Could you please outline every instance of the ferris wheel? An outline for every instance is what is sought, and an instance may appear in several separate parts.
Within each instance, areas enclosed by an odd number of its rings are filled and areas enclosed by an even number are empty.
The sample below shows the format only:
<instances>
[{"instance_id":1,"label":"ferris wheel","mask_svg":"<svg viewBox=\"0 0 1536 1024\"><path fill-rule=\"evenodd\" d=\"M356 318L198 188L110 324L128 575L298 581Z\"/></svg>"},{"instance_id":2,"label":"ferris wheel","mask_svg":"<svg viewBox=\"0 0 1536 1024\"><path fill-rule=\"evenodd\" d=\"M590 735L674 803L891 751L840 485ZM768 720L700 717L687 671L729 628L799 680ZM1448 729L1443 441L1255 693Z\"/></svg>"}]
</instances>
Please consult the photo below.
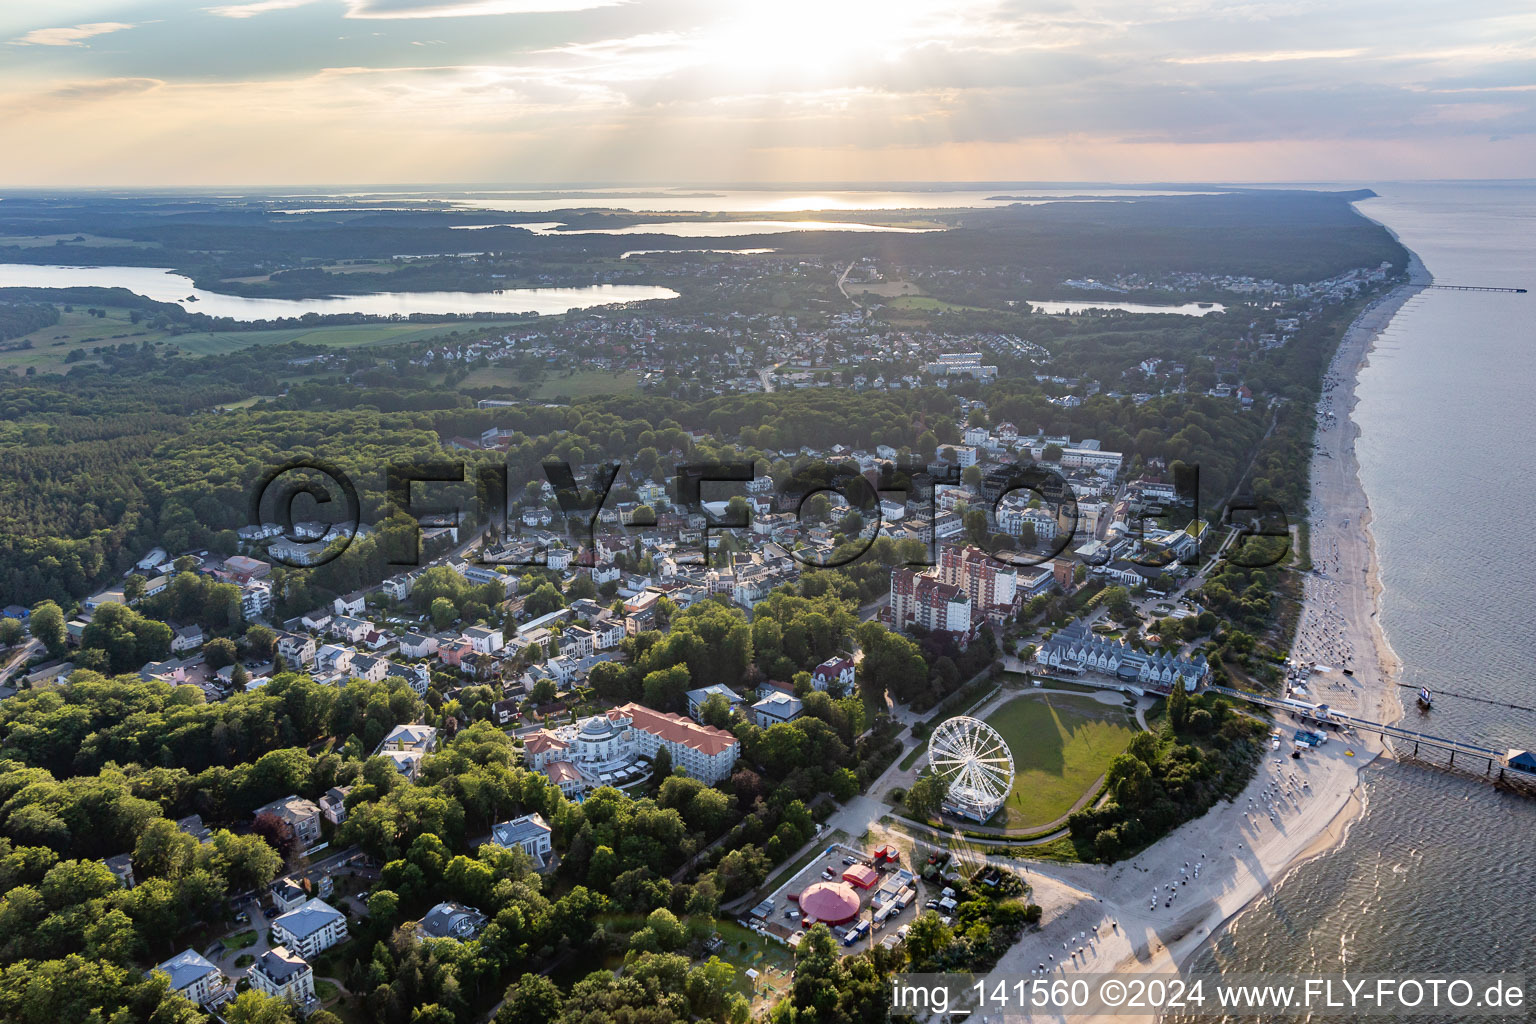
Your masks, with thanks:
<instances>
[{"instance_id":1,"label":"ferris wheel","mask_svg":"<svg viewBox=\"0 0 1536 1024\"><path fill-rule=\"evenodd\" d=\"M965 817L983 821L991 817L1002 804L1014 781L1014 764L1011 752L1002 738L991 726L976 718L962 716L945 720L932 733L928 746L929 763L935 775L948 786L946 808Z\"/></svg>"}]
</instances>

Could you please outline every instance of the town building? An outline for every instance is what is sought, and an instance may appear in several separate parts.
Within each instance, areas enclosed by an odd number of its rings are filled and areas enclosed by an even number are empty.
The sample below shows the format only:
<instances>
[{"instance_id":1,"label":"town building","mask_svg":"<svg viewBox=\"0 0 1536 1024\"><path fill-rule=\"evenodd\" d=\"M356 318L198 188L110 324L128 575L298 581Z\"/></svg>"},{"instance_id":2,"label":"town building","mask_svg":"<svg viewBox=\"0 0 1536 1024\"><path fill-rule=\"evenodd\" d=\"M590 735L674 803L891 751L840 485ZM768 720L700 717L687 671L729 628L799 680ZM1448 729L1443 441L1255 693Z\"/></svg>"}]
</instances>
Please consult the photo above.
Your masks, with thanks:
<instances>
[{"instance_id":1,"label":"town building","mask_svg":"<svg viewBox=\"0 0 1536 1024\"><path fill-rule=\"evenodd\" d=\"M1204 659L1136 650L1121 640L1111 640L1092 633L1079 623L1061 629L1042 644L1035 654L1035 661L1046 670L1066 668L1070 671L1090 671L1111 676L1155 691L1168 692L1177 684L1188 690L1195 690L1209 673L1209 666Z\"/></svg>"},{"instance_id":2,"label":"town building","mask_svg":"<svg viewBox=\"0 0 1536 1024\"><path fill-rule=\"evenodd\" d=\"M312 969L305 959L279 944L263 952L249 970L248 977L252 988L274 998L286 1000L305 1013L318 1002Z\"/></svg>"},{"instance_id":3,"label":"town building","mask_svg":"<svg viewBox=\"0 0 1536 1024\"><path fill-rule=\"evenodd\" d=\"M292 827L294 838L302 849L317 843L322 835L319 821L320 809L314 802L292 794L255 810L255 818L269 813Z\"/></svg>"},{"instance_id":4,"label":"town building","mask_svg":"<svg viewBox=\"0 0 1536 1024\"><path fill-rule=\"evenodd\" d=\"M324 950L345 940L348 936L346 919L343 914L316 897L297 908L275 918L272 923L272 931L280 943L307 960L312 959Z\"/></svg>"},{"instance_id":5,"label":"town building","mask_svg":"<svg viewBox=\"0 0 1536 1024\"><path fill-rule=\"evenodd\" d=\"M220 969L193 949L188 949L155 966L146 976L159 972L166 974L170 981L170 987L195 1004L204 1005L217 1002L231 995L227 979Z\"/></svg>"},{"instance_id":6,"label":"town building","mask_svg":"<svg viewBox=\"0 0 1536 1024\"><path fill-rule=\"evenodd\" d=\"M424 939L451 939L457 941L466 941L478 935L488 922L486 915L477 909L455 902L442 902L431 908L418 922L417 933Z\"/></svg>"},{"instance_id":7,"label":"town building","mask_svg":"<svg viewBox=\"0 0 1536 1024\"><path fill-rule=\"evenodd\" d=\"M544 771L554 780L551 765L562 764L570 766L559 770L563 776L573 769L588 786L627 785L649 777L649 772L637 763L640 758L653 759L660 749L667 749L675 767L711 785L728 777L739 754L740 742L729 732L700 724L682 716L659 712L639 704L629 703L571 725L533 734L525 741L525 755L530 768Z\"/></svg>"},{"instance_id":8,"label":"town building","mask_svg":"<svg viewBox=\"0 0 1536 1024\"><path fill-rule=\"evenodd\" d=\"M539 868L545 867L552 853L552 830L539 813L535 812L492 826L491 842L506 849L522 848Z\"/></svg>"}]
</instances>

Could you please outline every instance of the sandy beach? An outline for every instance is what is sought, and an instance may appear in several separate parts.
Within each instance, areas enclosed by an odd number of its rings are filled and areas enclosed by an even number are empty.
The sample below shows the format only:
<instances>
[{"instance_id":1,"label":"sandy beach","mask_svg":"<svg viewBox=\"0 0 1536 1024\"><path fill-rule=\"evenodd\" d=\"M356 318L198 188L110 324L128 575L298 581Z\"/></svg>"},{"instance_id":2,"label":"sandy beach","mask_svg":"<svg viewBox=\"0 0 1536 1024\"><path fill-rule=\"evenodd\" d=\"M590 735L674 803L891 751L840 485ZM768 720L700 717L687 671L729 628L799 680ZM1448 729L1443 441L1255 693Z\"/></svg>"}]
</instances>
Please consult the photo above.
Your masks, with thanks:
<instances>
[{"instance_id":1,"label":"sandy beach","mask_svg":"<svg viewBox=\"0 0 1536 1024\"><path fill-rule=\"evenodd\" d=\"M1269 750L1246 792L1173 832L1137 857L1109 867L1022 862L1044 912L1041 930L1027 936L1004 956L989 980L1070 977L1086 973L1170 972L1188 964L1196 950L1244 907L1273 889L1291 868L1339 843L1359 809L1358 786L1361 771L1383 751L1378 738L1343 730L1298 760L1289 758L1291 721L1278 714L1279 749ZM1314 573L1306 577L1303 609L1292 657L1335 669L1312 677L1311 699L1360 716L1391 722L1403 713L1396 686L1400 666L1378 624L1379 585L1368 507L1355 456L1356 427L1351 418L1356 378L1376 339L1400 307L1431 279L1415 256L1409 267L1410 280L1369 306L1351 326L1325 376L1311 476L1310 533ZM1024 1019L1022 1014L1001 1013L992 1019ZM1111 1019L1122 1022L1136 1018L1118 1014Z\"/></svg>"}]
</instances>

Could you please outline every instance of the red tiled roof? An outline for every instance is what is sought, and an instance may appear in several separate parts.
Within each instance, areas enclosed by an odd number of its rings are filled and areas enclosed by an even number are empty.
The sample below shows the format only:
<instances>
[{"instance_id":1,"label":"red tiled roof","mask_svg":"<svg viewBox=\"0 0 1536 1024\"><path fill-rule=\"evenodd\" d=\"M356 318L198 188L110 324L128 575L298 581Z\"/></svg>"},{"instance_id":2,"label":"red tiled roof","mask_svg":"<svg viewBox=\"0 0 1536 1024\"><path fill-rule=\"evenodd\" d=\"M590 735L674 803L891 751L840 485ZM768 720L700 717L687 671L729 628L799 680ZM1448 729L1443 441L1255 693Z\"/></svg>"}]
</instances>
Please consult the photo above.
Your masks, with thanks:
<instances>
[{"instance_id":1,"label":"red tiled roof","mask_svg":"<svg viewBox=\"0 0 1536 1024\"><path fill-rule=\"evenodd\" d=\"M557 785L567 781L581 781L582 777L574 765L567 761L556 761L547 763L544 770L548 778Z\"/></svg>"},{"instance_id":2,"label":"red tiled roof","mask_svg":"<svg viewBox=\"0 0 1536 1024\"><path fill-rule=\"evenodd\" d=\"M525 750L530 753L539 753L552 749L566 749L569 745L552 734L545 731L539 731L530 735L525 742Z\"/></svg>"},{"instance_id":3,"label":"red tiled roof","mask_svg":"<svg viewBox=\"0 0 1536 1024\"><path fill-rule=\"evenodd\" d=\"M635 703L628 703L612 710L632 719L634 727L658 736L670 742L679 743L709 756L714 756L732 747L737 742L735 737L727 731L697 723L683 716L661 712Z\"/></svg>"}]
</instances>

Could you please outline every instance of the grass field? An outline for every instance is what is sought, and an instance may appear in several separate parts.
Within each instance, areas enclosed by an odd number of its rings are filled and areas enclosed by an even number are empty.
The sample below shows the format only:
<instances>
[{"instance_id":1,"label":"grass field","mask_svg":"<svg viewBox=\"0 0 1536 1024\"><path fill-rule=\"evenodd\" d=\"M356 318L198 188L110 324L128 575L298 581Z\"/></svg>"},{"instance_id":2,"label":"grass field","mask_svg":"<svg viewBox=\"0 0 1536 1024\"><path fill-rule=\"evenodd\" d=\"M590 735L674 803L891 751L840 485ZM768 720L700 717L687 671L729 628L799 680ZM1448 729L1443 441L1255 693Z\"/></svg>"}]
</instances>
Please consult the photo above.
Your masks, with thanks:
<instances>
[{"instance_id":1,"label":"grass field","mask_svg":"<svg viewBox=\"0 0 1536 1024\"><path fill-rule=\"evenodd\" d=\"M550 401L560 397L579 398L593 395L631 393L637 388L639 377L631 371L578 370L569 376L562 373L546 376L538 381L530 397L535 400ZM529 382L527 372L518 368L503 366L490 366L472 371L459 385L460 390L495 388L512 389L526 387Z\"/></svg>"},{"instance_id":2,"label":"grass field","mask_svg":"<svg viewBox=\"0 0 1536 1024\"><path fill-rule=\"evenodd\" d=\"M1053 694L1019 696L1001 707L986 719L1007 741L1015 761L1015 782L1005 804L1005 826L1013 830L1040 827L1065 814L1092 788L1116 755L1124 751L1137 730L1123 710L1083 697Z\"/></svg>"},{"instance_id":3,"label":"grass field","mask_svg":"<svg viewBox=\"0 0 1536 1024\"><path fill-rule=\"evenodd\" d=\"M90 349L103 344L116 346L126 342L138 343L163 340L167 335L161 331L153 331L142 324L133 324L127 309L107 308L105 318L88 315L83 307L76 307L75 312L61 312L59 323L2 343L9 347L29 340L33 348L0 352L0 371L24 372L31 366L39 373L67 372L71 365L64 362L65 356L74 348Z\"/></svg>"},{"instance_id":4,"label":"grass field","mask_svg":"<svg viewBox=\"0 0 1536 1024\"><path fill-rule=\"evenodd\" d=\"M726 946L716 955L737 968L740 990L743 994L752 995L752 983L745 975L746 969L755 969L759 974L757 981L757 997L753 1004L754 1011L772 1003L788 984L788 973L793 967L793 955L785 946L763 937L730 921L718 921L717 929Z\"/></svg>"},{"instance_id":5,"label":"grass field","mask_svg":"<svg viewBox=\"0 0 1536 1024\"><path fill-rule=\"evenodd\" d=\"M902 295L890 299L887 304L893 308L909 310L934 311L987 311L985 307L961 305L926 296Z\"/></svg>"}]
</instances>

